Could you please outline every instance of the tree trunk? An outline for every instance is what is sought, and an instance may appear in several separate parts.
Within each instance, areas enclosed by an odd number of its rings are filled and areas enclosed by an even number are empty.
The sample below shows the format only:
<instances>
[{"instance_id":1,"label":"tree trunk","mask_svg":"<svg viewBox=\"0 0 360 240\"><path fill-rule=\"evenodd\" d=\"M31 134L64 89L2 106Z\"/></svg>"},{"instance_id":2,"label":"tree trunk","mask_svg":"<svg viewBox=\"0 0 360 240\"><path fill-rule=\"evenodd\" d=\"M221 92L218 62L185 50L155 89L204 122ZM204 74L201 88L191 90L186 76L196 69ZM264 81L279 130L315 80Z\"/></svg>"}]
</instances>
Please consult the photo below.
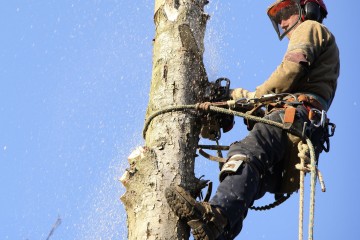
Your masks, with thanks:
<instances>
[{"instance_id":1,"label":"tree trunk","mask_svg":"<svg viewBox=\"0 0 360 240\"><path fill-rule=\"evenodd\" d=\"M194 162L199 136L200 126L199 121L194 112L182 112L178 111L159 115L152 120L146 133L145 146L137 148L128 158L130 166L120 180L126 188L126 192L121 198L127 212L128 239L189 239L189 228L175 216L169 207L164 196L164 189L171 185L181 185L187 189L194 191L199 182L194 173ZM151 89L147 111L147 118L153 113L166 107L173 106L192 104L203 100L204 90L208 82L202 60L204 49L203 40L208 16L204 12L204 6L208 4L206 0L155 0L155 9L154 20L156 28L156 34L153 44L153 65Z\"/></svg>"}]
</instances>

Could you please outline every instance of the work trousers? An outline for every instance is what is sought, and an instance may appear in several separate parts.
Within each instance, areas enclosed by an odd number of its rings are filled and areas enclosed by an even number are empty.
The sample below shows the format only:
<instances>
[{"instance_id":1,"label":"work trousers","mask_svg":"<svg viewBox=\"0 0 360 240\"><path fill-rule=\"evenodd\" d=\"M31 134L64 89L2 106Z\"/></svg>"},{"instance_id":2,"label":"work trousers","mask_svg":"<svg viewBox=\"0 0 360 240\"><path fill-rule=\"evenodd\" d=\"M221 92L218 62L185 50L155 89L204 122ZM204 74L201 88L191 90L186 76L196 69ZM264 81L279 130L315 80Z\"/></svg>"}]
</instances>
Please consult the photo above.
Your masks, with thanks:
<instances>
[{"instance_id":1,"label":"work trousers","mask_svg":"<svg viewBox=\"0 0 360 240\"><path fill-rule=\"evenodd\" d=\"M210 204L220 208L226 216L228 220L228 226L224 234L218 239L225 240L233 239L241 232L243 221L247 214L248 208L253 204L255 200L261 198L267 192L275 192L281 181L282 171L282 161L284 161L288 140L287 132L277 127L262 123L256 123L253 128L243 140L233 143L230 147L228 154L228 158L236 154L242 154L247 156L248 161L242 163L236 173L228 174L220 184L214 196L210 201ZM295 121L305 122L308 122L308 113L305 107L301 105L297 107ZM284 110L277 110L265 116L265 118L278 122L282 122ZM313 136L316 141L315 147L318 156L322 149L321 137L323 130Z\"/></svg>"}]
</instances>

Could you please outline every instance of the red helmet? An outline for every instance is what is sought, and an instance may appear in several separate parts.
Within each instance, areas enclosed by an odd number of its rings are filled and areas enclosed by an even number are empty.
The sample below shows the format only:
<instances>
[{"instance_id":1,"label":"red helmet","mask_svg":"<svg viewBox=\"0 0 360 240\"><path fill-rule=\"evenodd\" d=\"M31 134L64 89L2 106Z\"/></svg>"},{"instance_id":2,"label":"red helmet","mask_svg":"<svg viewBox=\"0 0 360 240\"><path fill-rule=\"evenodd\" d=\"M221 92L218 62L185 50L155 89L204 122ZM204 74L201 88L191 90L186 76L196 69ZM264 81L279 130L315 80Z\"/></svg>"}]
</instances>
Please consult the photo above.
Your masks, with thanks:
<instances>
[{"instance_id":1,"label":"red helmet","mask_svg":"<svg viewBox=\"0 0 360 240\"><path fill-rule=\"evenodd\" d=\"M328 12L324 3L322 0L277 0L268 8L267 13L281 41L284 38L288 32L292 30L298 23L301 19L302 21L309 20L313 20L317 21L321 23L324 17L326 17ZM293 15L298 15L299 17L298 21L284 32L283 33L280 24L282 19L286 19Z\"/></svg>"}]
</instances>

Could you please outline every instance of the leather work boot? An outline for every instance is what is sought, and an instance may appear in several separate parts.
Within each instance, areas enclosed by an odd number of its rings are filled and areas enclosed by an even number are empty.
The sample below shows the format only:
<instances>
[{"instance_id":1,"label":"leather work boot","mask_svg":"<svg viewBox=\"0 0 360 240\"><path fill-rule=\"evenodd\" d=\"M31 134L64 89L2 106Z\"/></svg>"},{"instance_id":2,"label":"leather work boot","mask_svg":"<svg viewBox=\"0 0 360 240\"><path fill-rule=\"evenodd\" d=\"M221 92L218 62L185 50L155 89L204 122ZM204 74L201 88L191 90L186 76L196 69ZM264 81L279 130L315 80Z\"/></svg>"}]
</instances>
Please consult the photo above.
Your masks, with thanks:
<instances>
[{"instance_id":1,"label":"leather work boot","mask_svg":"<svg viewBox=\"0 0 360 240\"><path fill-rule=\"evenodd\" d=\"M227 224L227 220L220 211L219 209L212 206L206 202L198 202L188 193L181 187L177 186L178 187L170 187L165 189L165 195L168 203L170 207L179 218L186 221L191 228L195 240L216 240L222 233L224 229Z\"/></svg>"}]
</instances>

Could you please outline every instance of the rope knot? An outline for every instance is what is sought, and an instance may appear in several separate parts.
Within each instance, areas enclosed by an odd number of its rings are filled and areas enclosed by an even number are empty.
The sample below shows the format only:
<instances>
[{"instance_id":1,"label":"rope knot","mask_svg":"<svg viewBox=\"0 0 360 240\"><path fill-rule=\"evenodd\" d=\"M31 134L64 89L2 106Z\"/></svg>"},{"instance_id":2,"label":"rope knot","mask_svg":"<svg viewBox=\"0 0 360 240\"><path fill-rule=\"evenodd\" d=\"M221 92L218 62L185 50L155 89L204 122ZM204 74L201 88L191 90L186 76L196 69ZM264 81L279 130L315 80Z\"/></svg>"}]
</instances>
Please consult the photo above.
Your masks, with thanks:
<instances>
[{"instance_id":1,"label":"rope knot","mask_svg":"<svg viewBox=\"0 0 360 240\"><path fill-rule=\"evenodd\" d=\"M298 144L298 156L299 158L304 160L304 163L310 163L310 153L309 146L307 144L300 141Z\"/></svg>"},{"instance_id":2,"label":"rope knot","mask_svg":"<svg viewBox=\"0 0 360 240\"><path fill-rule=\"evenodd\" d=\"M196 110L202 111L206 111L206 112L210 111L210 106L213 105L209 102L204 102L202 103L197 103L195 106Z\"/></svg>"}]
</instances>

